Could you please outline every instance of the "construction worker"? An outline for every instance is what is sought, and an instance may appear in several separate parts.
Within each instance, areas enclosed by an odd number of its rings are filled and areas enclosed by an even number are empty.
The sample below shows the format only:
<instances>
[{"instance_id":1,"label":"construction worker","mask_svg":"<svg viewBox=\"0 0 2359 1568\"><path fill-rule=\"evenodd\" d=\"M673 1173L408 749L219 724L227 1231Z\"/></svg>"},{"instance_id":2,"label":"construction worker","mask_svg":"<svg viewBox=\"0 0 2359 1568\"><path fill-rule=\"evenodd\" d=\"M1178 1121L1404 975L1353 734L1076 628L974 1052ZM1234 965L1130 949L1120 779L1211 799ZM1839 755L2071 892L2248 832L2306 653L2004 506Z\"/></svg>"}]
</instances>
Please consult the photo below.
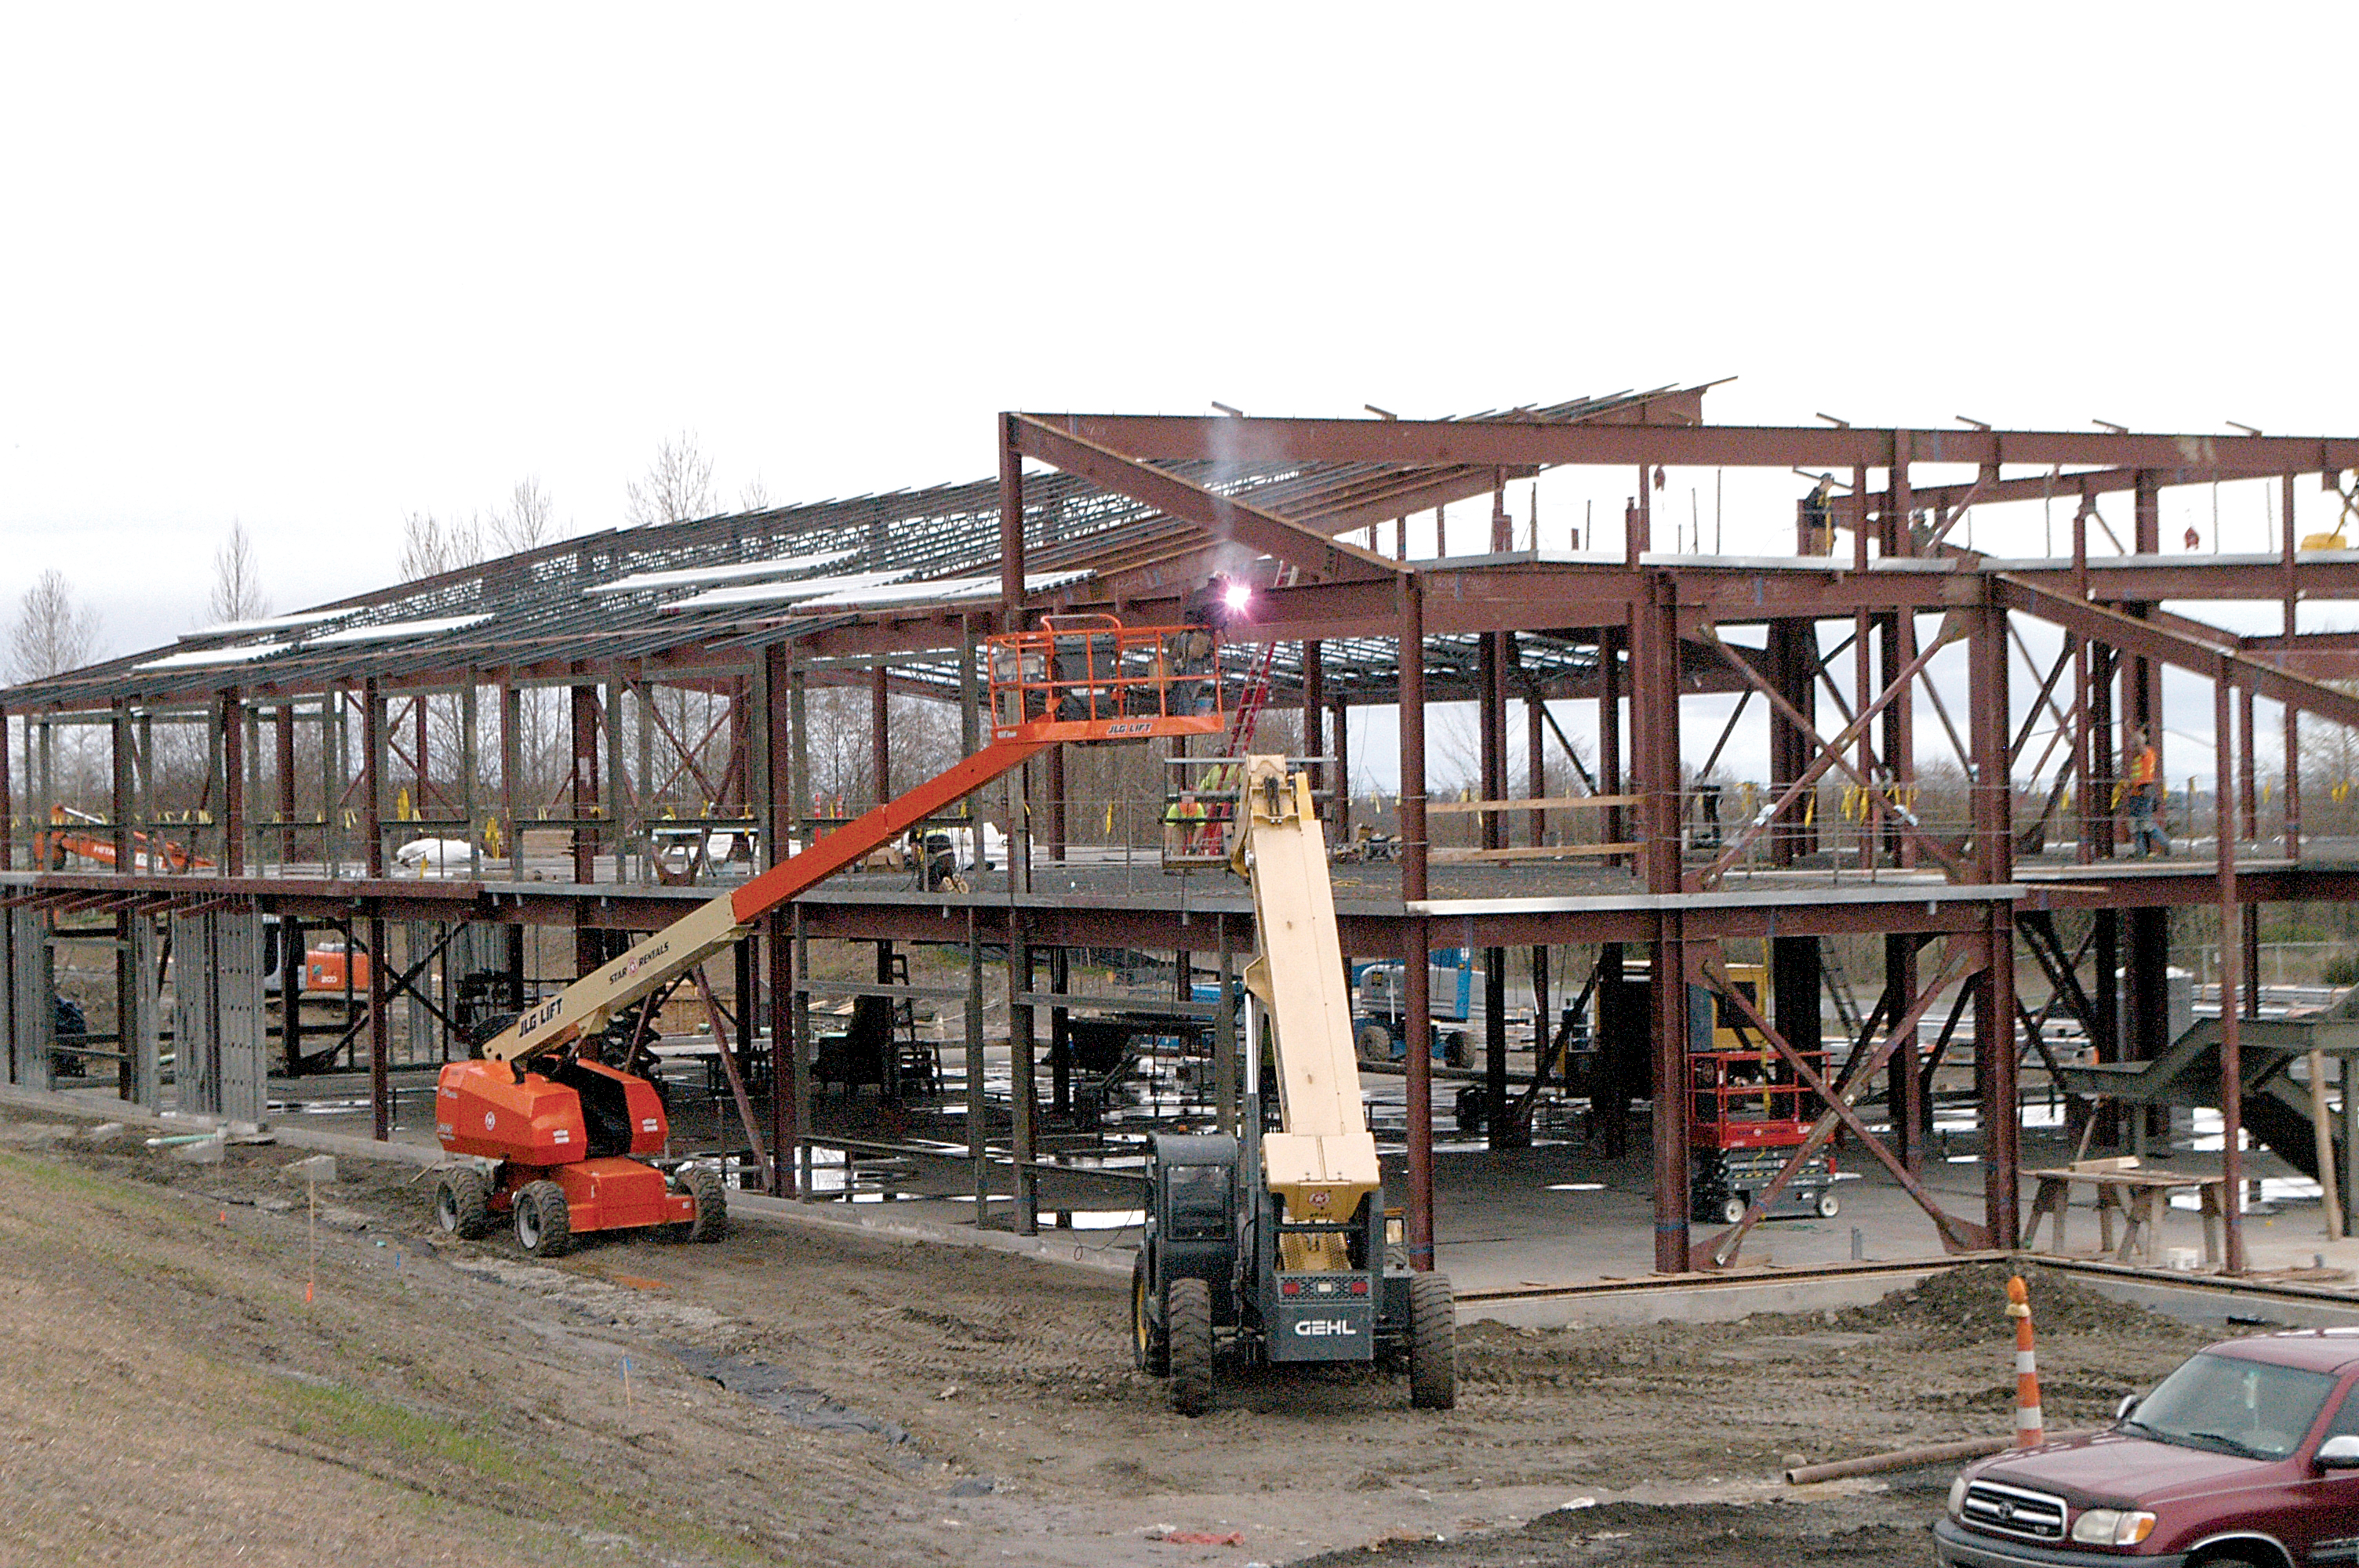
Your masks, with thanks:
<instances>
[{"instance_id":1,"label":"construction worker","mask_svg":"<svg viewBox=\"0 0 2359 1568\"><path fill-rule=\"evenodd\" d=\"M1165 816L1167 854L1184 855L1200 851L1199 839L1207 819L1206 808L1192 791L1183 791L1178 798L1168 805Z\"/></svg>"},{"instance_id":2,"label":"construction worker","mask_svg":"<svg viewBox=\"0 0 2359 1568\"><path fill-rule=\"evenodd\" d=\"M1801 554L1814 556L1830 555L1832 548L1832 533L1830 518L1832 480L1822 477L1802 503L1803 541Z\"/></svg>"},{"instance_id":3,"label":"construction worker","mask_svg":"<svg viewBox=\"0 0 2359 1568\"><path fill-rule=\"evenodd\" d=\"M1171 679L1169 684L1168 712L1179 716L1194 716L1214 712L1217 699L1210 676L1213 674L1213 637L1210 631L1201 626L1191 626L1171 635L1163 653Z\"/></svg>"},{"instance_id":4,"label":"construction worker","mask_svg":"<svg viewBox=\"0 0 2359 1568\"><path fill-rule=\"evenodd\" d=\"M2168 855L2171 846L2159 820L2158 757L2143 727L2132 730L2125 776L2126 806L2134 856L2146 859L2151 845L2158 853Z\"/></svg>"}]
</instances>

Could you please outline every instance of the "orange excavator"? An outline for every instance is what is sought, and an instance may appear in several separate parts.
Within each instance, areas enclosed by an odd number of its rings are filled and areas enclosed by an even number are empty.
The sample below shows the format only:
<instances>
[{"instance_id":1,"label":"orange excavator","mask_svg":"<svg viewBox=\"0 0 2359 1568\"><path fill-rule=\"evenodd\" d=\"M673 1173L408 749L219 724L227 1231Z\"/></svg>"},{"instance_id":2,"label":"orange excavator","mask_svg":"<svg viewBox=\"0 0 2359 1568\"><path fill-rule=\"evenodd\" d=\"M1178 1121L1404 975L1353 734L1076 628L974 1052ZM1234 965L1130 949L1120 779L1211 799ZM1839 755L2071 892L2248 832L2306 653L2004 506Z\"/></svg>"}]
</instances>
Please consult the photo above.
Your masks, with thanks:
<instances>
[{"instance_id":1,"label":"orange excavator","mask_svg":"<svg viewBox=\"0 0 2359 1568\"><path fill-rule=\"evenodd\" d=\"M992 740L984 749L703 905L521 1015L481 1047L481 1057L443 1066L437 1087L437 1130L446 1152L492 1163L451 1165L440 1174L434 1197L434 1221L447 1234L480 1238L505 1214L527 1254L558 1256L584 1232L667 1226L697 1240L716 1237L725 1218L725 1192L718 1173L704 1167L658 1168L669 1126L653 1083L583 1051L620 1014L753 933L763 916L1051 746L1225 732L1217 662L1193 654L1202 627L1126 627L1111 615L1043 617L1040 628L987 639Z\"/></svg>"}]
</instances>

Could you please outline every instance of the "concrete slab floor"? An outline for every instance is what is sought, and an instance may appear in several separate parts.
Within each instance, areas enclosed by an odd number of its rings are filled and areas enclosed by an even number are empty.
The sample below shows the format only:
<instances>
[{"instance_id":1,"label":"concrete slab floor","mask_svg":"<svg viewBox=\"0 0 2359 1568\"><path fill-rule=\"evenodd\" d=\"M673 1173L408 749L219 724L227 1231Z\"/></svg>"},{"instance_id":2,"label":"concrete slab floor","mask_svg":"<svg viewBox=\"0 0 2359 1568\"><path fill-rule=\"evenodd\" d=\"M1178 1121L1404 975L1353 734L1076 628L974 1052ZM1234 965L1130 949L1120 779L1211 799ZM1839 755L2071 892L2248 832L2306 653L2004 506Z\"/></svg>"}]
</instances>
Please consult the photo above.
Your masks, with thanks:
<instances>
[{"instance_id":1,"label":"concrete slab floor","mask_svg":"<svg viewBox=\"0 0 2359 1568\"><path fill-rule=\"evenodd\" d=\"M1610 1159L1574 1138L1538 1138L1531 1147L1491 1152L1482 1139L1451 1136L1447 1102L1436 1106L1437 1266L1465 1293L1653 1282L1651 1166L1642 1118L1633 1123L1627 1154ZM1949 1260L1930 1219L1882 1166L1854 1152L1843 1157L1837 1217L1768 1220L1745 1238L1729 1273L1773 1281L1783 1272L1838 1269L1855 1262L1943 1267ZM2359 1238L2328 1238L2317 1198L2289 1192L2280 1167L2263 1153L2255 1167L2270 1174L2268 1201L2246 1207L2244 1231L2251 1272L2344 1271L2359 1277ZM329 1147L366 1144L370 1125L364 1077L338 1076L274 1085L274 1124L291 1141ZM919 1198L887 1202L747 1205L775 1214L791 1209L904 1236L974 1234L973 1202ZM1044 1212L1041 1238L1022 1249L1097 1269L1125 1269L1138 1230L1128 1216L1079 1214L1066 1228ZM1971 1135L1952 1133L1929 1152L1924 1185L1947 1211L1978 1224L1984 1217L1983 1161ZM398 1157L431 1162L438 1151L432 1129L432 1080L419 1074L397 1079ZM2161 1220L2157 1256L2203 1246L2201 1215L2191 1206L2173 1206ZM2086 1189L2076 1189L2067 1230L2071 1257L2098 1258L2098 1224ZM2024 1132L2024 1168L2064 1164L2074 1153L2057 1130L2034 1126ZM2218 1153L2188 1148L2187 1140L2147 1157L2158 1167L2191 1173L2217 1173ZM123 1104L104 1089L63 1090L53 1101L92 1116L120 1114ZM1398 1148L1386 1149L1383 1164L1396 1206L1406 1173ZM1841 1298L1868 1300L1893 1286L1864 1275ZM1695 1225L1689 1235L1698 1260L1723 1227ZM992 1203L993 1230L1004 1234L1012 1206ZM2304 1281L2359 1299L2359 1283ZM2035 1184L2026 1180L2017 1200L2027 1221Z\"/></svg>"}]
</instances>

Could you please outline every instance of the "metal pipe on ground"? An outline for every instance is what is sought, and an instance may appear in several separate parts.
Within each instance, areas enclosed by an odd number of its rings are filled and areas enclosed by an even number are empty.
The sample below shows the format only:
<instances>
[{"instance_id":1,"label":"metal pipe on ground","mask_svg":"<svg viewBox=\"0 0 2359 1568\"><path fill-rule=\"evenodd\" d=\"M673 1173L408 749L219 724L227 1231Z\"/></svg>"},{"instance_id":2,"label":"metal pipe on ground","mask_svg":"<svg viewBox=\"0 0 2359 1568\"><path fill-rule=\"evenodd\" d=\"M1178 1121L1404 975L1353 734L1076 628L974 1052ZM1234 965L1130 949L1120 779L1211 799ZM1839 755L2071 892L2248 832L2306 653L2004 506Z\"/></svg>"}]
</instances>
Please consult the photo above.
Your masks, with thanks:
<instances>
[{"instance_id":1,"label":"metal pipe on ground","mask_svg":"<svg viewBox=\"0 0 2359 1568\"><path fill-rule=\"evenodd\" d=\"M1965 1440L1877 1454L1847 1460L1794 1467L1783 1472L1786 1485L1798 1486L1835 1479L1908 1469L1950 1462L1963 1462L2001 1452L2013 1446L2014 1439L2010 1434Z\"/></svg>"}]
</instances>

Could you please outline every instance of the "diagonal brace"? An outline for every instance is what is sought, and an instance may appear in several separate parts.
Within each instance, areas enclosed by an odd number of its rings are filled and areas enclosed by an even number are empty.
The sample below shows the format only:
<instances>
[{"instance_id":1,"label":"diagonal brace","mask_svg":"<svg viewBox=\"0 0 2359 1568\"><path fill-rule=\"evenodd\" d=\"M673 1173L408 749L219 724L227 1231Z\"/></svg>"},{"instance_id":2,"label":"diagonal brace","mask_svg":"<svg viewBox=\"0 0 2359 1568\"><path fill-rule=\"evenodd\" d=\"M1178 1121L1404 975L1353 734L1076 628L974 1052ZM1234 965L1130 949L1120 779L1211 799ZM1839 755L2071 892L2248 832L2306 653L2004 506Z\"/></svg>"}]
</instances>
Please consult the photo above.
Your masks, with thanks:
<instances>
[{"instance_id":1,"label":"diagonal brace","mask_svg":"<svg viewBox=\"0 0 2359 1568\"><path fill-rule=\"evenodd\" d=\"M1852 1106L1904 1038L1912 1038L1919 1021L1940 991L1974 971L1976 964L1962 951L1949 956L1939 977L1921 991L1904 1015L1897 1021L1845 1091L1827 1096L1827 1108L1777 1176L1755 1198L1745 1217L1709 1243L1706 1267L1725 1268L1748 1233L1765 1217L1767 1209L1842 1126L1852 1123ZM1991 1243L1987 1229L1948 1216L1936 1206L1927 1205L1948 1246L1952 1251L1984 1249ZM1732 1000L1744 1007L1734 985L1728 987ZM1810 1076L1822 1092L1824 1082L1812 1073ZM1786 1049L1789 1061L1794 1061L1789 1045ZM1989 962L1986 951L1980 962ZM1871 1138L1871 1147L1881 1149Z\"/></svg>"},{"instance_id":2,"label":"diagonal brace","mask_svg":"<svg viewBox=\"0 0 2359 1568\"><path fill-rule=\"evenodd\" d=\"M1956 860L1918 830L1913 815L1884 800L1881 792L1842 755L1886 707L1901 696L1946 641L1939 636L1899 671L1880 695L1831 742L1822 739L1813 725L1706 626L1703 635L1733 667L1819 747L1819 755L1775 802L1756 816L1699 879L1702 885L1712 886L1734 865L1777 816L1832 769L1839 768L1873 799L1879 813L1897 813L1905 830L1918 837L1957 879L1962 880L1964 871Z\"/></svg>"},{"instance_id":3,"label":"diagonal brace","mask_svg":"<svg viewBox=\"0 0 2359 1568\"><path fill-rule=\"evenodd\" d=\"M1727 975L1723 959L1715 955L1704 961L1705 975L1740 1013L1749 1028L1758 1033L1805 1084L1885 1167L1935 1223L1953 1249L1975 1249L1988 1245L1988 1232L1943 1210L1930 1190L1875 1136L1851 1106L1768 1022ZM1799 1170L1808 1154L1792 1162L1756 1202L1740 1227L1749 1225Z\"/></svg>"}]
</instances>

